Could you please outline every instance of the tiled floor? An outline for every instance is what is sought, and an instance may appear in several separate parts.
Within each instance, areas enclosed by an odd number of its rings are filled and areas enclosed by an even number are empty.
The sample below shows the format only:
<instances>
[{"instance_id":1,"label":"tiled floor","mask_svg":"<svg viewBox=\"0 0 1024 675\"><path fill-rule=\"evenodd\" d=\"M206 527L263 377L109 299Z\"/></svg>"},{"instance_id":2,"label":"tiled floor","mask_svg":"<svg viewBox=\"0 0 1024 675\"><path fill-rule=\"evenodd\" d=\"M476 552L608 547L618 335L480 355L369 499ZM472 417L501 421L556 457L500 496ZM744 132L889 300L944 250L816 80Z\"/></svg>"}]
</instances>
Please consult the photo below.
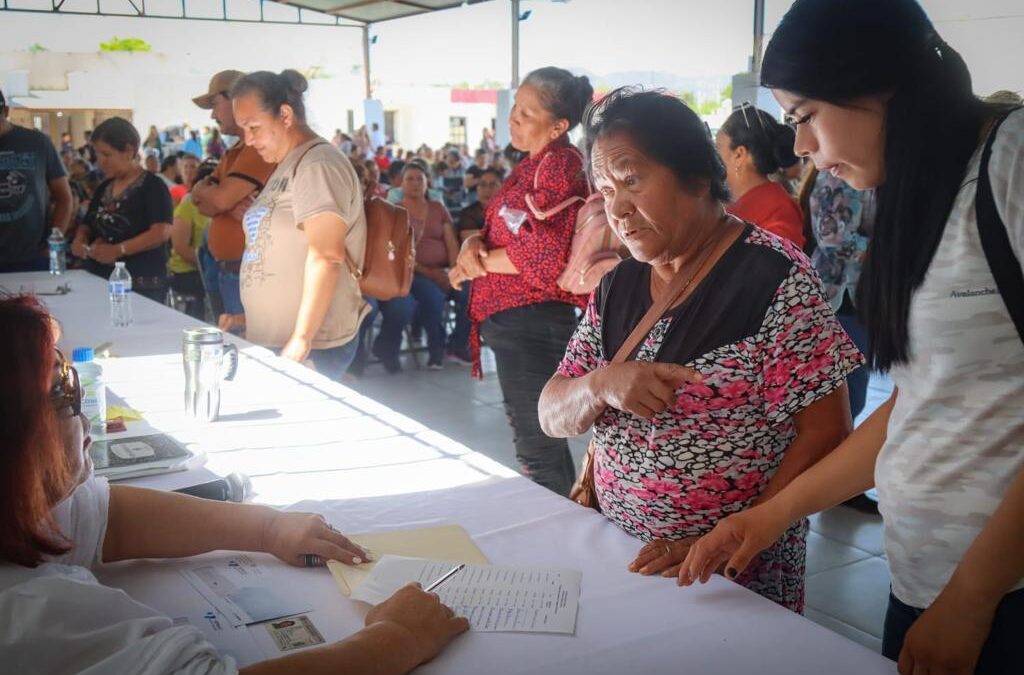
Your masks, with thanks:
<instances>
[{"instance_id":1,"label":"tiled floor","mask_svg":"<svg viewBox=\"0 0 1024 675\"><path fill-rule=\"evenodd\" d=\"M882 628L889 587L889 574L883 551L881 518L844 507L838 507L811 518L811 533L808 543L807 580L807 617L876 651L880 651ZM387 375L379 365L371 365L362 379L352 384L355 389L441 433L507 466L515 468L512 446L512 435L503 411L501 395L490 354L485 350L485 380L476 382L470 378L468 367L447 362L443 371L416 370L405 356L406 371L397 375ZM873 377L863 418L889 396L892 386L886 379ZM586 438L570 440L570 448L578 464L586 448Z\"/></svg>"}]
</instances>

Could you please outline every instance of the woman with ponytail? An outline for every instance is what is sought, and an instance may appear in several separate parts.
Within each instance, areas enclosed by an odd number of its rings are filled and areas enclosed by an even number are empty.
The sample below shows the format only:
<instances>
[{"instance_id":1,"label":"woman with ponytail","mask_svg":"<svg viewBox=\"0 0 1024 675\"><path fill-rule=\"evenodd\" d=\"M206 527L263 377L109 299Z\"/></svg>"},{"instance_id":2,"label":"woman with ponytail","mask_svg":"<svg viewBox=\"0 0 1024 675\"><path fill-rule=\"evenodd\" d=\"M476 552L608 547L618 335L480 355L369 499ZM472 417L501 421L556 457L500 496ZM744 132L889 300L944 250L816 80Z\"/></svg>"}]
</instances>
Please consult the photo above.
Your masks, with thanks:
<instances>
[{"instance_id":1,"label":"woman with ponytail","mask_svg":"<svg viewBox=\"0 0 1024 675\"><path fill-rule=\"evenodd\" d=\"M593 90L587 78L556 67L544 67L529 73L517 91L509 122L512 147L526 154L491 201L485 213L485 223L480 234L466 239L450 278L455 289L472 279L469 315L473 325L470 340L475 376L481 376L479 353L482 338L493 351L506 408L514 433L516 455L525 475L556 493L568 496L576 473L566 440L546 437L538 420L538 401L542 388L558 366L578 322L576 309L586 307L587 297L563 291L556 282L568 262L577 214L589 192L581 153L570 143L567 133L580 123L586 107L592 102Z\"/></svg>"},{"instance_id":2,"label":"woman with ponytail","mask_svg":"<svg viewBox=\"0 0 1024 675\"><path fill-rule=\"evenodd\" d=\"M279 350L283 357L299 362L311 361L317 370L338 381L357 353L359 326L371 309L362 296L353 269L362 270L367 233L360 182L349 160L335 147L312 131L306 122L303 94L308 84L303 76L292 69L281 73L253 72L237 82L230 93L236 122L244 132L245 144L253 146L265 161L278 166L243 218L246 245L241 267L241 295L246 317L246 336L250 341Z\"/></svg>"},{"instance_id":3,"label":"woman with ponytail","mask_svg":"<svg viewBox=\"0 0 1024 675\"><path fill-rule=\"evenodd\" d=\"M766 503L726 519L692 547L678 577L683 585L705 579L721 565L734 577L792 521L835 504L876 485L893 583L883 637L883 653L899 662L899 673L1007 674L1024 671L1018 644L1024 629L1024 283L1019 260L1024 253L1024 110L984 103L973 94L969 71L959 54L943 40L915 0L797 0L781 22L765 53L761 76L796 126L795 152L858 190L877 188L877 214L857 292L857 308L870 336L870 364L892 374L894 395L833 452Z\"/></svg>"},{"instance_id":4,"label":"woman with ponytail","mask_svg":"<svg viewBox=\"0 0 1024 675\"><path fill-rule=\"evenodd\" d=\"M727 172L727 183L735 201L727 208L730 213L784 239L788 239L800 247L804 247L803 216L799 206L782 185L769 179L772 174L792 167L799 162L793 151L794 132L790 128L773 119L771 115L745 102L729 116L717 134L716 145Z\"/></svg>"}]
</instances>

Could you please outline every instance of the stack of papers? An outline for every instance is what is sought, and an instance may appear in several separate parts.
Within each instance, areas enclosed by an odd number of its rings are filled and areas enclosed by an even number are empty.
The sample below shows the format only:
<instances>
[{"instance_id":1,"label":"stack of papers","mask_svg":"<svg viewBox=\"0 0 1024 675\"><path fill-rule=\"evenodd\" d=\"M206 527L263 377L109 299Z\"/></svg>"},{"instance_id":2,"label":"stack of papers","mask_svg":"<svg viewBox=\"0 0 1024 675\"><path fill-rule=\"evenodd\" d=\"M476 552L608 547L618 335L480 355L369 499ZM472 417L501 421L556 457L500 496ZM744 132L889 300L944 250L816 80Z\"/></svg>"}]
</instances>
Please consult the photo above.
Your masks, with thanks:
<instances>
[{"instance_id":1,"label":"stack of papers","mask_svg":"<svg viewBox=\"0 0 1024 675\"><path fill-rule=\"evenodd\" d=\"M163 434L155 434L141 437L94 441L89 450L97 476L106 477L110 480L120 480L144 476L182 471L193 454L187 449L172 438Z\"/></svg>"},{"instance_id":2,"label":"stack of papers","mask_svg":"<svg viewBox=\"0 0 1024 675\"><path fill-rule=\"evenodd\" d=\"M444 525L432 527L367 534L347 535L350 540L368 550L376 556L391 555L440 560L456 560L467 563L489 564L488 560L472 540L464 528L457 525ZM343 595L349 595L363 583L377 563L372 561L353 567L331 559L327 565Z\"/></svg>"},{"instance_id":3,"label":"stack of papers","mask_svg":"<svg viewBox=\"0 0 1024 675\"><path fill-rule=\"evenodd\" d=\"M480 632L517 632L574 634L581 583L580 571L478 565L469 563L435 590L443 602L458 615L468 618L472 630ZM379 561L362 585L351 594L353 599L375 604L382 602L403 586L411 582L419 582L425 588L446 574L457 563L386 555Z\"/></svg>"}]
</instances>

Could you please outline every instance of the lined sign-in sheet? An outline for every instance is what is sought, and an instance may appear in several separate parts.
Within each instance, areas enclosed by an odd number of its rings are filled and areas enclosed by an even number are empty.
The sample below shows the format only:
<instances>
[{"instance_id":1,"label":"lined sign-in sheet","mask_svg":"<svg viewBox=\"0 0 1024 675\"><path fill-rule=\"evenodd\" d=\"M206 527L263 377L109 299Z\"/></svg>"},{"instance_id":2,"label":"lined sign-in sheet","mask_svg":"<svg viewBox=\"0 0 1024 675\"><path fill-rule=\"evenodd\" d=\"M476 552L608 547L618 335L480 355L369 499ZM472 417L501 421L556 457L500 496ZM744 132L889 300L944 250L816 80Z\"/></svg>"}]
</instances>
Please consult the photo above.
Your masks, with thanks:
<instances>
[{"instance_id":1,"label":"lined sign-in sheet","mask_svg":"<svg viewBox=\"0 0 1024 675\"><path fill-rule=\"evenodd\" d=\"M472 630L483 632L526 632L574 634L582 575L580 571L492 566L467 564L464 569L443 583L436 591L444 604L469 620ZM459 563L385 555L376 565L364 583L352 593L351 598L375 604L383 601L403 585L415 581L426 587Z\"/></svg>"}]
</instances>

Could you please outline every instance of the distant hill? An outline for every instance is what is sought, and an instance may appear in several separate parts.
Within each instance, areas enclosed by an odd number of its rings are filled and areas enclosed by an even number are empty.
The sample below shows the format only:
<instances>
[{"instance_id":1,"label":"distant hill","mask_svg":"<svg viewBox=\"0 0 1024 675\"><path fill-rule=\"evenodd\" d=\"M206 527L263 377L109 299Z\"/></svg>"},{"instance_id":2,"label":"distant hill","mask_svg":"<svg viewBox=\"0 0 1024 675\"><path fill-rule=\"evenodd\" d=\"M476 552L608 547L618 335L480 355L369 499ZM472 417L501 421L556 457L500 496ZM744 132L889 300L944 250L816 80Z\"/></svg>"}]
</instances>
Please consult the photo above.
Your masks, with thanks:
<instances>
[{"instance_id":1,"label":"distant hill","mask_svg":"<svg viewBox=\"0 0 1024 675\"><path fill-rule=\"evenodd\" d=\"M602 88L614 89L621 86L640 85L646 88L663 88L673 92L693 92L699 98L708 98L717 97L722 90L731 83L731 75L703 77L685 77L662 71L625 71L603 74L597 74L581 69L576 72L587 75L595 89Z\"/></svg>"}]
</instances>

